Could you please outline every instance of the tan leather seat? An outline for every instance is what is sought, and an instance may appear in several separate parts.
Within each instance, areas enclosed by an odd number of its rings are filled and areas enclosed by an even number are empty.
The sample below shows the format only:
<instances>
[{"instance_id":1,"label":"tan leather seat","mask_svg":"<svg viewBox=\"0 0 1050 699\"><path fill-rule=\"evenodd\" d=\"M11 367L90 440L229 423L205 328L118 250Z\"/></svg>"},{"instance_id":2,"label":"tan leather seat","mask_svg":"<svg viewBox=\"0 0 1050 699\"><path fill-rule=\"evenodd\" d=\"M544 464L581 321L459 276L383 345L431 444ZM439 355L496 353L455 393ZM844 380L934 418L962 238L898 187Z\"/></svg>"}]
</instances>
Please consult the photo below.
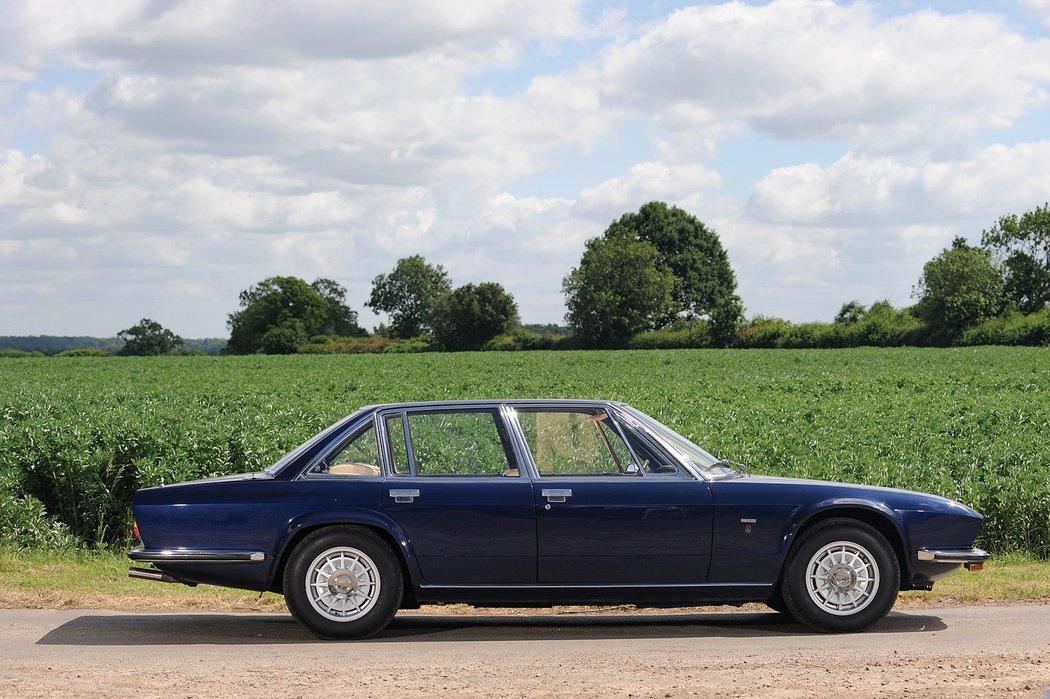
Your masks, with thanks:
<instances>
[{"instance_id":1,"label":"tan leather seat","mask_svg":"<svg viewBox=\"0 0 1050 699\"><path fill-rule=\"evenodd\" d=\"M328 472L332 474L345 475L380 476L380 469L375 465L359 463L342 463L331 466Z\"/></svg>"},{"instance_id":2,"label":"tan leather seat","mask_svg":"<svg viewBox=\"0 0 1050 699\"><path fill-rule=\"evenodd\" d=\"M502 475L505 477L515 477L515 478L519 477L519 472L517 468L512 468L504 471Z\"/></svg>"}]
</instances>

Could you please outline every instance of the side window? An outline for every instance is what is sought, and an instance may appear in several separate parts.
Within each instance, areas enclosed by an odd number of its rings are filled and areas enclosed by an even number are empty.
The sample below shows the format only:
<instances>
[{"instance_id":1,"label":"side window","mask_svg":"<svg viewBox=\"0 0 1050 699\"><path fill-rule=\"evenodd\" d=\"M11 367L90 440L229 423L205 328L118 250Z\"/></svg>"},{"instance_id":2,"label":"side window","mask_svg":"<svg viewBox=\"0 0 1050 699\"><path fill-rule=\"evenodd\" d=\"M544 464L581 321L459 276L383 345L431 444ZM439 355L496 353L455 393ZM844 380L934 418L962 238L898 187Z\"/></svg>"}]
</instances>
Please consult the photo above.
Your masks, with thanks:
<instances>
[{"instance_id":1,"label":"side window","mask_svg":"<svg viewBox=\"0 0 1050 699\"><path fill-rule=\"evenodd\" d=\"M350 441L341 448L314 466L307 474L326 474L350 476L381 476L381 471L379 465L378 446L374 427L370 424L367 428L353 436Z\"/></svg>"},{"instance_id":2,"label":"side window","mask_svg":"<svg viewBox=\"0 0 1050 699\"><path fill-rule=\"evenodd\" d=\"M391 470L393 475L410 475L410 465L407 450L405 433L403 423L402 415L400 413L386 417L386 428L391 446Z\"/></svg>"},{"instance_id":3,"label":"side window","mask_svg":"<svg viewBox=\"0 0 1050 699\"><path fill-rule=\"evenodd\" d=\"M676 464L671 460L647 437L639 433L628 424L621 424L630 445L640 462L639 466L644 473L651 475L672 475L680 473Z\"/></svg>"},{"instance_id":4,"label":"side window","mask_svg":"<svg viewBox=\"0 0 1050 699\"><path fill-rule=\"evenodd\" d=\"M611 424L608 414L601 410L583 411L554 411L526 409L518 409L518 418L527 443L541 476L609 476L638 474L638 466L634 464L626 444Z\"/></svg>"},{"instance_id":5,"label":"side window","mask_svg":"<svg viewBox=\"0 0 1050 699\"><path fill-rule=\"evenodd\" d=\"M515 476L519 474L509 458L509 444L498 415L495 411L457 411L422 413L408 413L409 433L416 476Z\"/></svg>"}]
</instances>

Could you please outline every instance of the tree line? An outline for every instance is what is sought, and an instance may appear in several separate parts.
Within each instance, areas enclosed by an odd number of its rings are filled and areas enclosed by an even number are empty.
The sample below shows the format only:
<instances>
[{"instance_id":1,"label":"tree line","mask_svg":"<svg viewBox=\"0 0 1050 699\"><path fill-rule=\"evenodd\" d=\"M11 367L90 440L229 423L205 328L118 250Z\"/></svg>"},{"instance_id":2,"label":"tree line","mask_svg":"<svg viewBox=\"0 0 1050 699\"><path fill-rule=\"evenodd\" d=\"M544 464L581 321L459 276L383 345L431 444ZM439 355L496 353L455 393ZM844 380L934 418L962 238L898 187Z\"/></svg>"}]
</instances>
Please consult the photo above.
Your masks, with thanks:
<instances>
[{"instance_id":1,"label":"tree line","mask_svg":"<svg viewBox=\"0 0 1050 699\"><path fill-rule=\"evenodd\" d=\"M614 221L601 236L587 241L579 263L562 280L567 326L521 326L515 299L496 281L454 287L446 270L416 254L399 260L391 271L375 277L365 306L388 318L370 333L361 327L340 283L322 277L310 283L292 276L267 278L239 293L239 308L228 316L229 339L221 352L231 354L265 354L603 348L750 347L944 346L958 344L1050 344L1050 204L1019 215L1005 215L982 233L980 246L971 246L962 236L926 263L913 291L916 304L900 309L884 300L865 305L856 300L845 302L831 323L792 323L776 317L756 316L747 321L730 260L716 232L683 209L652 201ZM153 320L146 318L119 333L121 355L186 354L186 341Z\"/></svg>"}]
</instances>

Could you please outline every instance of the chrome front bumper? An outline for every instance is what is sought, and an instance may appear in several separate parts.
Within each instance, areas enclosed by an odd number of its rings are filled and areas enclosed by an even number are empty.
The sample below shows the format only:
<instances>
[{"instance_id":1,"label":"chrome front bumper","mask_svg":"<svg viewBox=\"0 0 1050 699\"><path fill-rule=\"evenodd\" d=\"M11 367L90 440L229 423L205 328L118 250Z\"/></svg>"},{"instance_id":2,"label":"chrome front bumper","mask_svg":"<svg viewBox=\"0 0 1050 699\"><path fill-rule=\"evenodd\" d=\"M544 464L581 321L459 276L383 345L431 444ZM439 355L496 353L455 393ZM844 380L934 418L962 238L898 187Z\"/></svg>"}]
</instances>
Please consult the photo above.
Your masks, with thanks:
<instances>
[{"instance_id":1,"label":"chrome front bumper","mask_svg":"<svg viewBox=\"0 0 1050 699\"><path fill-rule=\"evenodd\" d=\"M991 557L989 553L981 549L976 548L960 549L944 549L922 548L917 551L918 560L940 563L961 564L979 564L985 562Z\"/></svg>"}]
</instances>

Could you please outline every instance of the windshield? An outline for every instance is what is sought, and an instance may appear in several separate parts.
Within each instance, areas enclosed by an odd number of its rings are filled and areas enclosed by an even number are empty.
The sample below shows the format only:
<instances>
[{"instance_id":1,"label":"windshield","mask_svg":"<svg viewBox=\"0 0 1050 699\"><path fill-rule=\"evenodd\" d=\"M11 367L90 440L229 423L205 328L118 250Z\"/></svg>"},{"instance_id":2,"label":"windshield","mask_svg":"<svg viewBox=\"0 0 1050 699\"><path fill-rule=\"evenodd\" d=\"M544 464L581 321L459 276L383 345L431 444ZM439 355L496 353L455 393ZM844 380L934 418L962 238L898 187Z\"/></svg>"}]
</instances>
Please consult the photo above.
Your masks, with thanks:
<instances>
[{"instance_id":1,"label":"windshield","mask_svg":"<svg viewBox=\"0 0 1050 699\"><path fill-rule=\"evenodd\" d=\"M306 442L297 447L288 453L275 463L263 470L265 474L272 477L307 451L326 438L352 421L362 411L359 411L351 415L338 421L321 432Z\"/></svg>"},{"instance_id":2,"label":"windshield","mask_svg":"<svg viewBox=\"0 0 1050 699\"><path fill-rule=\"evenodd\" d=\"M645 429L654 435L667 447L672 450L675 456L680 460L694 467L708 478L722 478L736 475L736 471L726 461L718 459L676 432L653 418L633 408L625 407L626 417L637 419Z\"/></svg>"}]
</instances>

